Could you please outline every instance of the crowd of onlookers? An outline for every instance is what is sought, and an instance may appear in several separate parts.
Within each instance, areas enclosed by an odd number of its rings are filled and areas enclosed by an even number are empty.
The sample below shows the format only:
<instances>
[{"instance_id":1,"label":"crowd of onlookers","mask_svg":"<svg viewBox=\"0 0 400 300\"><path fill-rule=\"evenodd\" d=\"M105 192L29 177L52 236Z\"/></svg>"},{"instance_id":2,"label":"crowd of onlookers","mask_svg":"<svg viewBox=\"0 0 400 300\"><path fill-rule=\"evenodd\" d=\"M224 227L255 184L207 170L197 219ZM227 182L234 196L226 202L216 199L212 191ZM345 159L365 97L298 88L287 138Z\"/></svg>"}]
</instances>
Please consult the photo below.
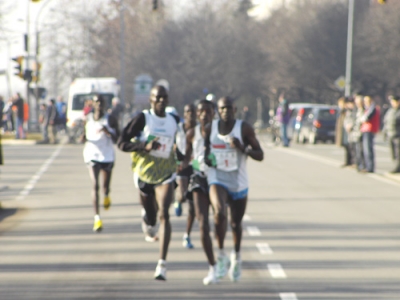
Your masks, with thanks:
<instances>
[{"instance_id":1,"label":"crowd of onlookers","mask_svg":"<svg viewBox=\"0 0 400 300\"><path fill-rule=\"evenodd\" d=\"M384 118L379 106L377 106L371 96L356 95L354 98L348 97L341 97L338 101L339 113L336 124L335 140L337 145L345 148L345 160L343 166L353 166L360 172L367 173L371 173L375 171L375 161L374 140L376 135L381 129L384 136L389 142L393 160L396 160L396 166L390 173L400 173L400 96L389 96L389 99L391 107L384 113Z\"/></svg>"}]
</instances>

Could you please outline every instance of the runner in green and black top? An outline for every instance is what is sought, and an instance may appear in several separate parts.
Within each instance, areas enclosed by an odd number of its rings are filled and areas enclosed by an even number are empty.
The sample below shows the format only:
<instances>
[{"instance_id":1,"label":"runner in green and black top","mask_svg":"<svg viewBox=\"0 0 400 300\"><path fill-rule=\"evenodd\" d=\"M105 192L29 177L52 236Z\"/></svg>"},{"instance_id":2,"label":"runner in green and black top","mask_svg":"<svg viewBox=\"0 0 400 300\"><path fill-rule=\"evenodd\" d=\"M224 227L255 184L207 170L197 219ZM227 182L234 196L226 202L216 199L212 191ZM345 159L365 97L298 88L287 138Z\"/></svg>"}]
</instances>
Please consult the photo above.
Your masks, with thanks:
<instances>
[{"instance_id":1,"label":"runner in green and black top","mask_svg":"<svg viewBox=\"0 0 400 300\"><path fill-rule=\"evenodd\" d=\"M155 279L162 280L166 280L166 258L171 235L171 226L169 218L169 208L174 198L175 180L176 176L175 145L175 138L180 118L164 112L168 102L168 95L166 89L162 86L156 86L151 89L150 100L151 109L144 111L130 121L124 129L118 141L118 145L119 149L125 152L132 152L132 166L135 184L140 189L140 200L143 207L143 221L142 228L145 233L147 241L156 240L156 235L155 228L158 209L160 210L160 226L159 230L160 246L160 258L154 275Z\"/></svg>"},{"instance_id":2,"label":"runner in green and black top","mask_svg":"<svg viewBox=\"0 0 400 300\"><path fill-rule=\"evenodd\" d=\"M184 165L188 165L192 157L193 174L191 176L188 191L193 200L195 208L196 216L199 222L201 240L205 254L209 263L209 274L202 280L205 285L213 284L217 282L216 271L216 263L213 252L212 241L210 237L209 214L210 201L208 193L207 172L208 167L204 161L204 156L205 150L204 145L205 129L206 125L212 121L214 113L214 107L213 103L207 100L201 100L197 107L197 116L199 123L196 127L188 131L186 137L186 151Z\"/></svg>"},{"instance_id":3,"label":"runner in green and black top","mask_svg":"<svg viewBox=\"0 0 400 300\"><path fill-rule=\"evenodd\" d=\"M186 201L187 197L186 196L189 180L189 179L193 172L192 164L186 165L183 169L180 162L180 166L178 167L177 180L176 180L178 185L175 194L175 198L176 198L174 206L176 215L181 217L182 213L182 203ZM176 139L176 144L179 150L183 154L185 154L186 142L186 133L192 128L196 126L196 107L192 104L186 104L184 107L184 122L179 124ZM195 216L194 207L192 199L188 199L188 215L187 220L186 231L183 237L183 246L189 249L195 248L194 247L190 239L190 235Z\"/></svg>"}]
</instances>

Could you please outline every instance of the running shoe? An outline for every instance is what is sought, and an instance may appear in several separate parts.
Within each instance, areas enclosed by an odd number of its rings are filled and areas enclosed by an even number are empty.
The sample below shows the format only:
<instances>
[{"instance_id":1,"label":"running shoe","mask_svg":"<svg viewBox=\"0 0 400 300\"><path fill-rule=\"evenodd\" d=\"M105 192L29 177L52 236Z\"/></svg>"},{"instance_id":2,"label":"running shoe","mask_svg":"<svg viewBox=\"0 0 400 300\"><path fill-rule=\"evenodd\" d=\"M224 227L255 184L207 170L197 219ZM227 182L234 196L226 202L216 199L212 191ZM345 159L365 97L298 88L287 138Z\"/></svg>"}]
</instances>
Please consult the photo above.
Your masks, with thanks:
<instances>
[{"instance_id":1,"label":"running shoe","mask_svg":"<svg viewBox=\"0 0 400 300\"><path fill-rule=\"evenodd\" d=\"M231 261L229 271L228 273L230 280L235 282L239 280L241 276L241 259L237 259L235 253L236 252L232 252L230 257Z\"/></svg>"},{"instance_id":2,"label":"running shoe","mask_svg":"<svg viewBox=\"0 0 400 300\"><path fill-rule=\"evenodd\" d=\"M194 246L191 242L190 236L189 236L186 234L184 234L183 239L183 247L190 249L193 249L194 247Z\"/></svg>"},{"instance_id":3,"label":"running shoe","mask_svg":"<svg viewBox=\"0 0 400 300\"><path fill-rule=\"evenodd\" d=\"M108 210L111 204L111 202L110 195L109 197L108 195L104 197L104 201L103 205L105 210Z\"/></svg>"},{"instance_id":4,"label":"running shoe","mask_svg":"<svg viewBox=\"0 0 400 300\"><path fill-rule=\"evenodd\" d=\"M174 205L176 217L177 215L178 217L182 215L182 203L178 202L180 201L175 201Z\"/></svg>"},{"instance_id":5,"label":"running shoe","mask_svg":"<svg viewBox=\"0 0 400 300\"><path fill-rule=\"evenodd\" d=\"M145 215L145 211L146 210L142 209L142 230L145 235L145 241L150 242L154 242L158 240L158 238L156 235L156 230L155 226L147 225L147 224L144 220Z\"/></svg>"},{"instance_id":6,"label":"running shoe","mask_svg":"<svg viewBox=\"0 0 400 300\"><path fill-rule=\"evenodd\" d=\"M166 267L165 263L163 263L159 262L155 270L154 277L157 280L162 280L166 281Z\"/></svg>"},{"instance_id":7,"label":"running shoe","mask_svg":"<svg viewBox=\"0 0 400 300\"><path fill-rule=\"evenodd\" d=\"M100 218L95 218L94 222L93 231L96 232L100 232L102 229L102 222Z\"/></svg>"},{"instance_id":8,"label":"running shoe","mask_svg":"<svg viewBox=\"0 0 400 300\"><path fill-rule=\"evenodd\" d=\"M229 264L229 259L226 255L218 256L217 261L216 275L218 279L225 277L226 274L228 270Z\"/></svg>"},{"instance_id":9,"label":"running shoe","mask_svg":"<svg viewBox=\"0 0 400 300\"><path fill-rule=\"evenodd\" d=\"M208 274L203 280L203 284L206 285L215 284L219 281L218 280L216 276L216 265L212 266L211 267L210 265Z\"/></svg>"}]
</instances>

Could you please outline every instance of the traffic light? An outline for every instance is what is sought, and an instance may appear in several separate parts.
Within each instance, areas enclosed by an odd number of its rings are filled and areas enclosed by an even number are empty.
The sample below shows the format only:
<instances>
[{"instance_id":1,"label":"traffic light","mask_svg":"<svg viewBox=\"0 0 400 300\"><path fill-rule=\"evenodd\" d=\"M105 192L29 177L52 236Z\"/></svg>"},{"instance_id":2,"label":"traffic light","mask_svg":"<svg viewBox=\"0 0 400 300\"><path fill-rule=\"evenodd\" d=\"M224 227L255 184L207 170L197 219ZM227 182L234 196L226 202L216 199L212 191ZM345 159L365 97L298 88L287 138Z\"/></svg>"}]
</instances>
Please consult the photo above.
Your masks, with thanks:
<instances>
[{"instance_id":1,"label":"traffic light","mask_svg":"<svg viewBox=\"0 0 400 300\"><path fill-rule=\"evenodd\" d=\"M157 10L158 6L158 0L153 0L153 10Z\"/></svg>"},{"instance_id":2,"label":"traffic light","mask_svg":"<svg viewBox=\"0 0 400 300\"><path fill-rule=\"evenodd\" d=\"M33 78L32 77L32 70L26 69L25 70L23 75L23 79L29 82L31 82Z\"/></svg>"},{"instance_id":3,"label":"traffic light","mask_svg":"<svg viewBox=\"0 0 400 300\"><path fill-rule=\"evenodd\" d=\"M23 79L24 77L24 75L22 71L22 63L24 59L24 57L22 56L17 56L19 57L15 57L11 59L16 62L18 65L13 68L18 72L14 73L14 75L16 75Z\"/></svg>"},{"instance_id":4,"label":"traffic light","mask_svg":"<svg viewBox=\"0 0 400 300\"><path fill-rule=\"evenodd\" d=\"M378 0L378 3L381 4L386 4L387 2L387 0Z\"/></svg>"}]
</instances>

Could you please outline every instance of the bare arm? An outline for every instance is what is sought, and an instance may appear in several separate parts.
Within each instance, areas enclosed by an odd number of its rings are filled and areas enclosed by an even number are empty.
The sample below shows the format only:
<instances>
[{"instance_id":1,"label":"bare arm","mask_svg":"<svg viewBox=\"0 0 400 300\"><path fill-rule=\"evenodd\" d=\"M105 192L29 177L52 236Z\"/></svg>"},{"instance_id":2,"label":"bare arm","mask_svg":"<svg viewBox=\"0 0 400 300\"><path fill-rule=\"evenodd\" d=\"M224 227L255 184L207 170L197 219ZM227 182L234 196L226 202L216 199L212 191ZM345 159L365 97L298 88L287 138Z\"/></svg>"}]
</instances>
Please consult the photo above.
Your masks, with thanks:
<instances>
[{"instance_id":1,"label":"bare arm","mask_svg":"<svg viewBox=\"0 0 400 300\"><path fill-rule=\"evenodd\" d=\"M192 155L193 149L192 145L194 136L194 128L192 128L188 130L186 134L186 144L185 153L186 153L183 161L182 166L183 169L187 167L189 165Z\"/></svg>"},{"instance_id":2,"label":"bare arm","mask_svg":"<svg viewBox=\"0 0 400 300\"><path fill-rule=\"evenodd\" d=\"M245 153L253 159L258 161L262 161L264 157L264 154L259 142L257 138L256 137L255 132L252 126L246 122L243 122L242 127L242 135L244 143L244 150L243 152Z\"/></svg>"}]
</instances>

